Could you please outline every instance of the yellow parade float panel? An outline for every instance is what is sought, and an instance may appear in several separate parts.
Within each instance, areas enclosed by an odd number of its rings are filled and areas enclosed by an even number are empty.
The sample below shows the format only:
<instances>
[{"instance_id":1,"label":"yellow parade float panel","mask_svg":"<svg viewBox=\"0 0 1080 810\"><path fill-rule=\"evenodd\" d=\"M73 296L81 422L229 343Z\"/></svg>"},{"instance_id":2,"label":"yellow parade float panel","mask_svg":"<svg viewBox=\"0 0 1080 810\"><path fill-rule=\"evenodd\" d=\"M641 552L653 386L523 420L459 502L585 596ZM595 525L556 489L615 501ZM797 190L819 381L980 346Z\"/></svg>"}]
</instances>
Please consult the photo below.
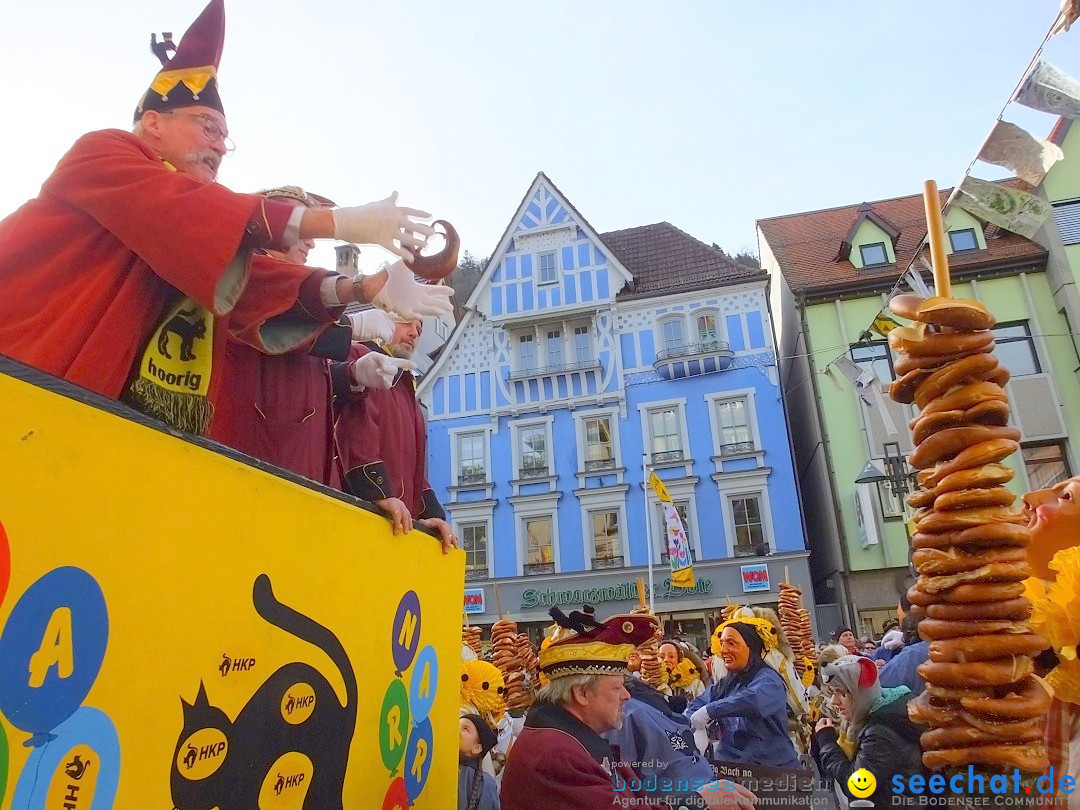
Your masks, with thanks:
<instances>
[{"instance_id":1,"label":"yellow parade float panel","mask_svg":"<svg viewBox=\"0 0 1080 810\"><path fill-rule=\"evenodd\" d=\"M348 497L271 471L207 442L172 435L117 405L6 360L0 364L0 808L160 808L237 810L442 807L456 794L458 672L463 553L442 554L438 541L421 531L394 537L386 520Z\"/></svg>"}]
</instances>

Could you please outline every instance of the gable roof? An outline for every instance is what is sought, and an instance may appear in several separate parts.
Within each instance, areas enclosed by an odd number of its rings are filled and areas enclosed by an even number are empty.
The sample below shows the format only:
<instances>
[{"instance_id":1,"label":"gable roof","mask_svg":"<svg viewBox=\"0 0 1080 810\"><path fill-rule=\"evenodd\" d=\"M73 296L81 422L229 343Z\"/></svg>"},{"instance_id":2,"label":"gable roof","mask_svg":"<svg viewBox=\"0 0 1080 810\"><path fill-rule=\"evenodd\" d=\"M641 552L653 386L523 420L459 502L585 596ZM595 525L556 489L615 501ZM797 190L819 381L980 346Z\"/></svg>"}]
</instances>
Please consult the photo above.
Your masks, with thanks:
<instances>
[{"instance_id":1,"label":"gable roof","mask_svg":"<svg viewBox=\"0 0 1080 810\"><path fill-rule=\"evenodd\" d=\"M891 285L902 274L914 257L926 233L922 194L918 194L860 204L787 215L758 220L757 225L793 292L800 294ZM895 243L896 264L859 270L846 258L838 259L838 250L856 222L863 218L862 205L867 205L878 216L900 231ZM950 254L950 268L957 272L1027 263L1032 264L1045 259L1046 251L1036 243L1010 232L985 226L987 250ZM942 203L948 198L951 189L939 190Z\"/></svg>"},{"instance_id":2,"label":"gable roof","mask_svg":"<svg viewBox=\"0 0 1080 810\"><path fill-rule=\"evenodd\" d=\"M848 232L843 239L836 258L840 260L849 258L854 239L860 227L864 221L870 221L885 233L895 247L901 231L876 212L870 203L863 202L858 207L855 218Z\"/></svg>"},{"instance_id":3,"label":"gable roof","mask_svg":"<svg viewBox=\"0 0 1080 810\"><path fill-rule=\"evenodd\" d=\"M674 292L684 292L742 281L763 276L762 270L737 263L722 251L705 244L667 221L600 234L601 241L633 275L633 280L616 297L622 299Z\"/></svg>"}]
</instances>

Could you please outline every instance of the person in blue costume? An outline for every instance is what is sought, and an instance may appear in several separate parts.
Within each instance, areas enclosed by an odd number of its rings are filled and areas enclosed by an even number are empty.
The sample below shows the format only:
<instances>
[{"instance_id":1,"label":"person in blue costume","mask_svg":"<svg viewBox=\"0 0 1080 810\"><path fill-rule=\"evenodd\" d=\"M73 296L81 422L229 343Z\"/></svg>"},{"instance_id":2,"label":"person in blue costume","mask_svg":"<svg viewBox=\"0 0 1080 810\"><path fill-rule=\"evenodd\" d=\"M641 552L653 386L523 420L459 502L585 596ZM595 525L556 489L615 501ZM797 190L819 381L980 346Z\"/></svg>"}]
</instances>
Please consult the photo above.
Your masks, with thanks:
<instances>
[{"instance_id":1,"label":"person in blue costume","mask_svg":"<svg viewBox=\"0 0 1080 810\"><path fill-rule=\"evenodd\" d=\"M631 697L623 706L623 722L621 726L602 735L612 747L620 761L628 762L640 774L645 785L644 793L651 799L666 799L669 795L688 792L695 785L700 786L713 780L712 766L699 753L695 745L689 721L685 716L674 711L666 698L649 684L629 678L626 685Z\"/></svg>"},{"instance_id":2,"label":"person in blue costume","mask_svg":"<svg viewBox=\"0 0 1080 810\"><path fill-rule=\"evenodd\" d=\"M688 706L692 728L719 731L719 741L713 750L716 762L738 763L783 768L799 768L799 761L789 736L786 687L780 675L765 663L764 657L778 642L776 629L766 619L742 618L721 625L720 654L728 673Z\"/></svg>"}]
</instances>

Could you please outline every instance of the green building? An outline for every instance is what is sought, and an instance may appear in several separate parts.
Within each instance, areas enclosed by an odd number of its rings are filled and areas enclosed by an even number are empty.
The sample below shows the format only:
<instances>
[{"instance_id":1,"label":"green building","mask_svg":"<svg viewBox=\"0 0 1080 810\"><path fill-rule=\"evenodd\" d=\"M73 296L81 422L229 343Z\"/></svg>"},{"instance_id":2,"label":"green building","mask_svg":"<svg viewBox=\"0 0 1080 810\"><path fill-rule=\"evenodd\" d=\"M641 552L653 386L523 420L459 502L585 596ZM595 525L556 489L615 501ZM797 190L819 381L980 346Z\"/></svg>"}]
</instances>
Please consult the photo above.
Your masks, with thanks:
<instances>
[{"instance_id":1,"label":"green building","mask_svg":"<svg viewBox=\"0 0 1080 810\"><path fill-rule=\"evenodd\" d=\"M903 502L883 479L887 455L906 457L912 448L908 422L915 415L912 407L891 402L886 391L893 377L893 357L883 336L867 331L924 239L926 228L921 194L758 220L758 240L762 266L771 274L771 299L784 395L807 525L815 592L819 605L835 604L831 614L818 612L821 623L849 623L877 633L885 619L895 616L897 601L909 578L908 532ZM945 215L955 296L980 299L997 318L997 355L1013 376L1008 386L1014 422L1023 431L1022 452L1009 460L1018 472L1011 486L1020 493L1056 482L1079 469L1075 448L1068 438L1070 427L1080 426L1079 362L1069 323L1080 323L1080 302L1076 290L1080 259L1080 157L1059 163L1045 181L1045 192L1058 207L1034 241L983 223L954 206ZM869 405L842 375L824 372L839 357L847 357L861 370L874 369L884 397ZM1080 142L1080 127L1071 137Z\"/></svg>"}]
</instances>

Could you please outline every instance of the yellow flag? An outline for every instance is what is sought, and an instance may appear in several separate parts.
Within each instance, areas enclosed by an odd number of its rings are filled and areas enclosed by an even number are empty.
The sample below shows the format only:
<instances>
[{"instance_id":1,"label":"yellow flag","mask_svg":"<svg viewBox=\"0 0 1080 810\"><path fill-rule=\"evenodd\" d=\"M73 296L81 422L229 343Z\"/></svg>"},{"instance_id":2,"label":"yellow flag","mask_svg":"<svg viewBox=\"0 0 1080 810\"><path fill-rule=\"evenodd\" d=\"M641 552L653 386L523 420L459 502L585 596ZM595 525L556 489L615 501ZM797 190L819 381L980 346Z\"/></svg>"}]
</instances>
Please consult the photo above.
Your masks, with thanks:
<instances>
[{"instance_id":1,"label":"yellow flag","mask_svg":"<svg viewBox=\"0 0 1080 810\"><path fill-rule=\"evenodd\" d=\"M664 484L654 471L648 479L650 485L661 502L671 503L672 499Z\"/></svg>"},{"instance_id":2,"label":"yellow flag","mask_svg":"<svg viewBox=\"0 0 1080 810\"><path fill-rule=\"evenodd\" d=\"M675 587L686 588L694 588L696 585L696 580L691 566L672 571L672 583Z\"/></svg>"},{"instance_id":3,"label":"yellow flag","mask_svg":"<svg viewBox=\"0 0 1080 810\"><path fill-rule=\"evenodd\" d=\"M895 320L883 309L878 314L875 318L871 326L871 330L883 336L887 336L891 330L900 326L901 324Z\"/></svg>"}]
</instances>

